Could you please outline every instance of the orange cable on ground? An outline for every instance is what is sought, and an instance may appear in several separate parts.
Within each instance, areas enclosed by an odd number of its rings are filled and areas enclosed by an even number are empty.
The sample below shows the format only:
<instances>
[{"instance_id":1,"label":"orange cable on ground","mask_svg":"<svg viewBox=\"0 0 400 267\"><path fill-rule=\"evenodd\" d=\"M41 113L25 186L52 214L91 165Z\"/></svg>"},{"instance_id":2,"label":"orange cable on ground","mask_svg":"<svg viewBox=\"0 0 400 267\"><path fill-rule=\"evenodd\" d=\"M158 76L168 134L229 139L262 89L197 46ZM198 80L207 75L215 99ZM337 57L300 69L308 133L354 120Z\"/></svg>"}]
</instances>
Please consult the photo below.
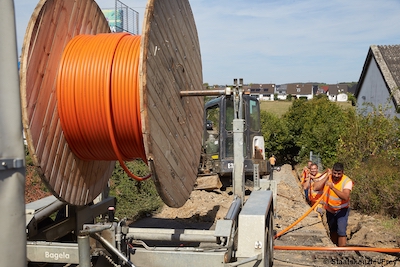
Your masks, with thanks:
<instances>
[{"instance_id":1,"label":"orange cable on ground","mask_svg":"<svg viewBox=\"0 0 400 267\"><path fill-rule=\"evenodd\" d=\"M354 247L350 246L342 247L319 247L297 246L274 246L274 250L297 250L320 251L370 251L374 252L393 253L400 253L400 248L387 248L365 247ZM319 203L329 190L329 187L326 187L322 195L308 211L297 220L289 226L280 232L275 235L274 238L275 239L287 232L287 231L293 227L308 215ZM326 171L320 176L324 175L328 171Z\"/></svg>"},{"instance_id":2,"label":"orange cable on ground","mask_svg":"<svg viewBox=\"0 0 400 267\"><path fill-rule=\"evenodd\" d=\"M274 238L275 239L287 232L289 230L306 217L319 203L325 195L329 189L329 187L326 187L322 195L321 196L310 209L305 212L302 216L293 223L283 230L275 235Z\"/></svg>"},{"instance_id":3,"label":"orange cable on ground","mask_svg":"<svg viewBox=\"0 0 400 267\"><path fill-rule=\"evenodd\" d=\"M274 246L275 251L276 250L298 250L319 251L370 251L375 252L396 253L400 253L400 248L384 248L364 247L354 247L350 246L342 247L318 247L298 246Z\"/></svg>"},{"instance_id":4,"label":"orange cable on ground","mask_svg":"<svg viewBox=\"0 0 400 267\"><path fill-rule=\"evenodd\" d=\"M57 89L58 111L62 128L69 146L76 156L83 160L118 160L123 168L132 179L139 180L150 178L151 174L144 177L139 177L131 173L124 162L140 158L147 163L143 141L140 114L139 80L138 73L141 37L123 33L115 34L79 35L73 38L67 45L63 53L57 79Z\"/></svg>"}]
</instances>

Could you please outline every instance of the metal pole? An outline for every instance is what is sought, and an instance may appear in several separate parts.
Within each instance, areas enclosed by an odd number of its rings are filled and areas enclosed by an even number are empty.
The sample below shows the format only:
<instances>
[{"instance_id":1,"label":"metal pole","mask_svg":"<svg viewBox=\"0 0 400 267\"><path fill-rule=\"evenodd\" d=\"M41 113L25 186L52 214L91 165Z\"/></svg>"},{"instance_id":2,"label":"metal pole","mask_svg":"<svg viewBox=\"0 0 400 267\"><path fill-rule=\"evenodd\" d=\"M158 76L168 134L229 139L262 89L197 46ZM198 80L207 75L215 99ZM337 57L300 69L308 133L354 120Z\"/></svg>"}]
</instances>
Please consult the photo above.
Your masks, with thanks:
<instances>
[{"instance_id":1,"label":"metal pole","mask_svg":"<svg viewBox=\"0 0 400 267\"><path fill-rule=\"evenodd\" d=\"M185 91L181 91L180 93L181 97L186 96L218 96L222 95L227 94L227 89L223 90L199 90Z\"/></svg>"},{"instance_id":2,"label":"metal pole","mask_svg":"<svg viewBox=\"0 0 400 267\"><path fill-rule=\"evenodd\" d=\"M4 25L0 29L0 137L0 209L4 217L0 222L0 240L3 244L0 249L0 267L21 266L27 266L26 253L25 201L24 199L25 179L25 155L23 141L21 113L19 85L17 45L16 36L15 15L14 4L13 0L0 0L0 25Z\"/></svg>"},{"instance_id":3,"label":"metal pole","mask_svg":"<svg viewBox=\"0 0 400 267\"><path fill-rule=\"evenodd\" d=\"M242 206L241 199L239 198L235 198L231 204L227 213L225 217L223 218L226 220L237 220L238 215Z\"/></svg>"},{"instance_id":4,"label":"metal pole","mask_svg":"<svg viewBox=\"0 0 400 267\"><path fill-rule=\"evenodd\" d=\"M150 241L148 240L166 241L189 242L199 242L212 243L216 243L217 240L215 236L214 237L215 232L211 230L197 230L198 232L197 234L194 229L192 232L186 233L182 230L176 229L165 229L151 228L151 232L142 230L144 228L130 228L126 238L132 238L136 240L143 240Z\"/></svg>"},{"instance_id":5,"label":"metal pole","mask_svg":"<svg viewBox=\"0 0 400 267\"><path fill-rule=\"evenodd\" d=\"M239 84L237 83L237 79L234 79L234 83L235 87L234 92L234 112L235 116L233 120L233 127L234 157L233 182L233 193L241 199L243 205L244 195L245 195L244 188L245 179L244 174L244 158L243 154L244 138L244 134L245 120L243 119L242 108L243 103L242 100L242 89L243 79L239 79Z\"/></svg>"},{"instance_id":6,"label":"metal pole","mask_svg":"<svg viewBox=\"0 0 400 267\"><path fill-rule=\"evenodd\" d=\"M42 210L38 211L34 216L37 221L41 221L46 218L48 217L55 212L59 210L67 204L59 200L55 200L55 202L54 202L47 207Z\"/></svg>"},{"instance_id":7,"label":"metal pole","mask_svg":"<svg viewBox=\"0 0 400 267\"><path fill-rule=\"evenodd\" d=\"M244 119L233 119L233 130L234 152L234 158L233 181L233 186L234 194L243 200L244 198L244 158L243 153L244 139L243 135L244 131Z\"/></svg>"},{"instance_id":8,"label":"metal pole","mask_svg":"<svg viewBox=\"0 0 400 267\"><path fill-rule=\"evenodd\" d=\"M113 253L117 256L122 260L123 260L124 264L131 267L135 267L135 266L123 253L118 250L103 237L97 233L95 233L91 236L93 237L102 244L104 248Z\"/></svg>"},{"instance_id":9,"label":"metal pole","mask_svg":"<svg viewBox=\"0 0 400 267\"><path fill-rule=\"evenodd\" d=\"M79 266L82 267L91 267L90 248L90 243L89 236L88 234L86 235L79 235L77 241L78 241L79 257Z\"/></svg>"}]
</instances>

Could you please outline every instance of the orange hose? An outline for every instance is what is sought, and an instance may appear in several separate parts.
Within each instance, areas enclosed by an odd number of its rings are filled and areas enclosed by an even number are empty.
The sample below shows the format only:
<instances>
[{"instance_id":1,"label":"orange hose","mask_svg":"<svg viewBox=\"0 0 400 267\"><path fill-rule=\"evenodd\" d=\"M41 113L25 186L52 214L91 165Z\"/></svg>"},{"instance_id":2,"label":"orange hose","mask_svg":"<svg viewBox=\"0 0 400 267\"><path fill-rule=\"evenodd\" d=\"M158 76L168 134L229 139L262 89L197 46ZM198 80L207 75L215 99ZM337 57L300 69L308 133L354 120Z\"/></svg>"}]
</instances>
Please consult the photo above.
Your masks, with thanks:
<instances>
[{"instance_id":1,"label":"orange hose","mask_svg":"<svg viewBox=\"0 0 400 267\"><path fill-rule=\"evenodd\" d=\"M131 35L127 33L117 33L115 34L79 35L73 38L67 45L62 56L57 79L57 91L58 111L62 128L69 146L74 154L82 160L118 160L123 168L132 179L143 180L149 178L151 174L144 177L139 177L131 173L124 162L140 158L147 163L143 140L140 116L140 104L138 70L139 62L141 37Z\"/></svg>"},{"instance_id":2,"label":"orange hose","mask_svg":"<svg viewBox=\"0 0 400 267\"><path fill-rule=\"evenodd\" d=\"M296 246L274 246L274 250L298 250L321 251L371 251L375 252L396 253L400 253L400 248L385 248L363 247L353 247L349 246L343 247L318 247ZM275 235L274 240L285 233L308 215L319 203L329 190L329 187L326 187L322 195L321 196L310 209L297 220L289 226L280 232Z\"/></svg>"},{"instance_id":3,"label":"orange hose","mask_svg":"<svg viewBox=\"0 0 400 267\"><path fill-rule=\"evenodd\" d=\"M287 232L287 231L293 227L307 216L319 203L323 198L329 189L329 187L326 187L324 190L323 194L321 196L310 209L305 212L302 216L293 223L283 230L275 235L274 238L275 239Z\"/></svg>"},{"instance_id":4,"label":"orange hose","mask_svg":"<svg viewBox=\"0 0 400 267\"><path fill-rule=\"evenodd\" d=\"M297 246L274 246L275 251L276 250L299 250L320 251L370 251L377 252L396 253L400 253L400 248L384 248L364 247L353 247L349 246L343 247L317 247Z\"/></svg>"}]
</instances>

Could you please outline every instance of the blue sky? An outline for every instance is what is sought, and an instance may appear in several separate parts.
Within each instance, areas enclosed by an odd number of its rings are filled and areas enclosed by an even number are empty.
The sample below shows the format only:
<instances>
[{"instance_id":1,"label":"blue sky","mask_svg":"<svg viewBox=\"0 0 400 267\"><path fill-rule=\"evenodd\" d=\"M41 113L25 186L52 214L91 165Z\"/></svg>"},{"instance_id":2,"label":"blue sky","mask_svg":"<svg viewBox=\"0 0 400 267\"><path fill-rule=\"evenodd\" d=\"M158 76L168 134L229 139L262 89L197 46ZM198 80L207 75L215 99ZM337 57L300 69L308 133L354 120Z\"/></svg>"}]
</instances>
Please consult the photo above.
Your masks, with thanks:
<instances>
[{"instance_id":1,"label":"blue sky","mask_svg":"<svg viewBox=\"0 0 400 267\"><path fill-rule=\"evenodd\" d=\"M333 83L358 81L370 45L387 45L400 44L400 0L334 0L328 1L310 0L192 0L190 2L196 23L200 44L203 69L203 82L211 84L232 84L233 78L243 78L245 83L272 83L279 84L297 82L318 82ZM20 50L28 21L38 1L32 0L15 0L18 45ZM125 4L139 12L140 30L147 0L120 0ZM101 8L114 7L114 0L96 0Z\"/></svg>"}]
</instances>

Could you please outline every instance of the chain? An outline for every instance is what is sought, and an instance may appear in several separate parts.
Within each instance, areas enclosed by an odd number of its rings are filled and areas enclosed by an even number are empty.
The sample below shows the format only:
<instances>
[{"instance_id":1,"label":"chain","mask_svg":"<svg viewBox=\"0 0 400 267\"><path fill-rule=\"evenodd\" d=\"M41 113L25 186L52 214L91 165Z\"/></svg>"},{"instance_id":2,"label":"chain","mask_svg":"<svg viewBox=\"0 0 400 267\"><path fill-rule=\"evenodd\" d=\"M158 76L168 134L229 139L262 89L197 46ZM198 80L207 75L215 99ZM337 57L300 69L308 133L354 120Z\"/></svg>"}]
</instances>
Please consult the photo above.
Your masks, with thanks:
<instances>
[{"instance_id":1,"label":"chain","mask_svg":"<svg viewBox=\"0 0 400 267\"><path fill-rule=\"evenodd\" d=\"M111 257L105 254L102 255L115 267L121 267L121 265L114 263L114 262Z\"/></svg>"},{"instance_id":2,"label":"chain","mask_svg":"<svg viewBox=\"0 0 400 267\"><path fill-rule=\"evenodd\" d=\"M115 267L121 267L121 265L117 264L113 261L111 257L104 253L101 253L101 256L104 256L109 263ZM72 266L69 264L65 265L63 266L65 267ZM91 262L91 267L93 267L93 262ZM78 267L79 267L79 265L75 266Z\"/></svg>"}]
</instances>

